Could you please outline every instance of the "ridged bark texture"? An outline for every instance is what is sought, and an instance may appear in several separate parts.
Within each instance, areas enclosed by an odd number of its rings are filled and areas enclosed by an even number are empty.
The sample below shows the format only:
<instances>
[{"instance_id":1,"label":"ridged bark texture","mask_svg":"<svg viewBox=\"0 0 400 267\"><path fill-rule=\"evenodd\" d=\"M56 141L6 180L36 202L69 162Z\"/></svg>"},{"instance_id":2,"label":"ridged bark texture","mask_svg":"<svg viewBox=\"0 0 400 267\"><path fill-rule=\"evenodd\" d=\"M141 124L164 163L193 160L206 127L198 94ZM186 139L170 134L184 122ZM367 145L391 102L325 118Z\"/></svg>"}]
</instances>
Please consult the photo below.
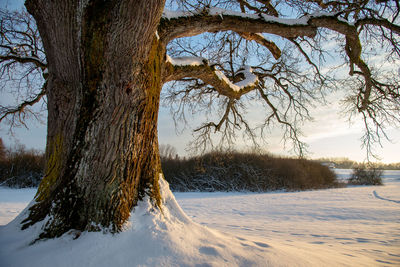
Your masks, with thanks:
<instances>
[{"instance_id":1,"label":"ridged bark texture","mask_svg":"<svg viewBox=\"0 0 400 267\"><path fill-rule=\"evenodd\" d=\"M49 69L47 155L46 173L36 196L37 203L31 207L29 217L24 221L23 229L49 216L40 238L48 238L59 236L72 229L95 231L106 228L113 232L119 232L139 199L149 194L156 208L160 208L160 195L158 185L158 178L161 171L158 149L157 121L161 83L160 63L165 52L154 34L164 6L164 0L108 1L102 0L80 1L55 1L31 0L26 2L27 9L35 18L44 43Z\"/></svg>"}]
</instances>

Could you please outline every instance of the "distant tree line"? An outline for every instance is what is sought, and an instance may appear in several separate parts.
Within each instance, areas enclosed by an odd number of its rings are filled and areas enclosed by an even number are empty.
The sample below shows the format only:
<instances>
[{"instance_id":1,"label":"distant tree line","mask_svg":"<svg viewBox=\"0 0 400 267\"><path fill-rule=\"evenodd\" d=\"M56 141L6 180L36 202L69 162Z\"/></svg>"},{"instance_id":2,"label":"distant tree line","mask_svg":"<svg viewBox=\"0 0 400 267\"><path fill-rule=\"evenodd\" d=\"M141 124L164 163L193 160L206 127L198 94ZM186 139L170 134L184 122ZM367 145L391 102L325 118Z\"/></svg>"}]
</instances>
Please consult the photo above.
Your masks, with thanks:
<instances>
[{"instance_id":1,"label":"distant tree line","mask_svg":"<svg viewBox=\"0 0 400 267\"><path fill-rule=\"evenodd\" d=\"M354 169L362 167L365 165L371 165L375 168L386 170L400 170L400 162L396 163L392 163L386 164L377 162L371 163L362 163L354 161L344 157L338 157L336 158L320 158L316 160L317 162L326 163L334 163L334 164L336 168L345 169Z\"/></svg>"},{"instance_id":2,"label":"distant tree line","mask_svg":"<svg viewBox=\"0 0 400 267\"><path fill-rule=\"evenodd\" d=\"M337 168L354 169L353 175L348 184L381 184L382 182L379 178L382 174L381 169L400 169L400 163L394 164L377 164L372 167L344 158L325 158L314 161L303 159L286 158L252 152L239 152L217 151L194 157L179 157L176 148L168 144L160 146L160 151L162 167L165 177L170 184L171 189L175 191L249 191L260 192L276 190L298 190L317 189L344 186L337 181L335 173L326 166L321 165L321 163L333 162ZM0 186L6 186L18 188L25 187L37 187L43 177L44 169L44 156L43 152L26 148L22 145L7 149L0 137Z\"/></svg>"}]
</instances>

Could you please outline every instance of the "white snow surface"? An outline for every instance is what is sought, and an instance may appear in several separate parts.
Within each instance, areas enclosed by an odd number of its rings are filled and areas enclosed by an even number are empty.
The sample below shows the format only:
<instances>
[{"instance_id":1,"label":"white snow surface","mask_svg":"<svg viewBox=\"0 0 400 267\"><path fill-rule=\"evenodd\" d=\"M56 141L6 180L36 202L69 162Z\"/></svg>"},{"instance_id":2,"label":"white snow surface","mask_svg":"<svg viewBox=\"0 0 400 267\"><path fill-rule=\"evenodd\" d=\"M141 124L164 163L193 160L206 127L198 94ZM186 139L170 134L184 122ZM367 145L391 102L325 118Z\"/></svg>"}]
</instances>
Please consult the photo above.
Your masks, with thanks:
<instances>
[{"instance_id":1,"label":"white snow surface","mask_svg":"<svg viewBox=\"0 0 400 267\"><path fill-rule=\"evenodd\" d=\"M222 71L218 70L214 71L218 78L223 81L234 91L238 92L246 87L250 86L254 86L258 80L258 76L252 73L252 68L249 66L245 66L243 70L237 73L243 73L245 78L245 79L236 83L232 83L225 75Z\"/></svg>"},{"instance_id":2,"label":"white snow surface","mask_svg":"<svg viewBox=\"0 0 400 267\"><path fill-rule=\"evenodd\" d=\"M251 19L255 20L262 19L266 22L274 22L282 24L291 25L307 25L310 18L324 17L333 16L337 16L337 12L333 12L329 13L320 11L297 18L284 18L272 16L264 14L249 14L231 10L216 7L212 7L207 10L208 14L212 16L219 15L222 20L224 16L233 16ZM166 9L164 9L162 17L169 20L184 17L188 17L197 15L204 14L205 10L200 9L191 11L173 11ZM338 18L342 21L348 23L348 21L342 18Z\"/></svg>"},{"instance_id":3,"label":"white snow surface","mask_svg":"<svg viewBox=\"0 0 400 267\"><path fill-rule=\"evenodd\" d=\"M194 13L186 11L174 11L166 9L164 9L162 16L164 18L169 19L173 19L181 17L186 17L194 15Z\"/></svg>"},{"instance_id":4,"label":"white snow surface","mask_svg":"<svg viewBox=\"0 0 400 267\"><path fill-rule=\"evenodd\" d=\"M12 189L0 187L0 226L0 247L0 266L95 266L99 267L108 266L400 266L400 171L385 171L385 186L363 186L323 190L295 192L247 193L175 193L175 198L162 178L160 182L164 203L163 214L152 209L148 200L141 202L135 210L125 227L123 232L115 235L99 233L84 233L75 241L72 234L66 234L59 238L38 242L33 245L29 245L33 237L41 229L39 224L21 232L19 224L26 210L15 218L16 214L22 210L34 196L36 189ZM345 179L350 172L346 170L338 170L340 178Z\"/></svg>"},{"instance_id":5,"label":"white snow surface","mask_svg":"<svg viewBox=\"0 0 400 267\"><path fill-rule=\"evenodd\" d=\"M187 56L183 57L171 57L168 55L166 55L166 61L171 63L172 65L179 66L199 66L204 64L204 62L208 62L206 61L208 60L202 57L191 57Z\"/></svg>"},{"instance_id":6,"label":"white snow surface","mask_svg":"<svg viewBox=\"0 0 400 267\"><path fill-rule=\"evenodd\" d=\"M253 74L253 69L249 66L246 65L242 71L238 72L238 74L243 72L245 79L239 82L235 83L235 85L242 89L249 86L253 86L258 82L258 78L257 75Z\"/></svg>"}]
</instances>

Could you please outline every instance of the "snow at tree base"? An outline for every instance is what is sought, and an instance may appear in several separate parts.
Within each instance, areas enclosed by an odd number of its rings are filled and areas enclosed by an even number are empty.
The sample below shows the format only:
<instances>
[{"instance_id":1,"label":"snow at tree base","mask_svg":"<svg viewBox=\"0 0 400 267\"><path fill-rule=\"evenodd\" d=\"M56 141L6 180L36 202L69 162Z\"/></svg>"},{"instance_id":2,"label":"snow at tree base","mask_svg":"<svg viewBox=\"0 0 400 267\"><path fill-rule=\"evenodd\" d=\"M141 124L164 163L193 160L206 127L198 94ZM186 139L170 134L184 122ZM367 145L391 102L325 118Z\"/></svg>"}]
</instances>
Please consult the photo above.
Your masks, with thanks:
<instances>
[{"instance_id":1,"label":"snow at tree base","mask_svg":"<svg viewBox=\"0 0 400 267\"><path fill-rule=\"evenodd\" d=\"M0 226L0 266L44 266L195 266L400 266L400 171L385 171L384 176L384 186L366 186L299 192L243 193L175 193L178 204L164 179L160 179L160 183L163 200L163 214L153 208L147 199L139 203L121 233L113 235L109 233L93 232L83 232L78 239L73 240L79 233L71 231L59 238L36 242L34 245L29 245L44 223L36 224L24 231L20 231L20 221L25 215L26 209L18 216L12 220L34 196L36 189L18 189L0 188L0 224L5 226ZM346 176L349 172L339 170L339 176Z\"/></svg>"}]
</instances>

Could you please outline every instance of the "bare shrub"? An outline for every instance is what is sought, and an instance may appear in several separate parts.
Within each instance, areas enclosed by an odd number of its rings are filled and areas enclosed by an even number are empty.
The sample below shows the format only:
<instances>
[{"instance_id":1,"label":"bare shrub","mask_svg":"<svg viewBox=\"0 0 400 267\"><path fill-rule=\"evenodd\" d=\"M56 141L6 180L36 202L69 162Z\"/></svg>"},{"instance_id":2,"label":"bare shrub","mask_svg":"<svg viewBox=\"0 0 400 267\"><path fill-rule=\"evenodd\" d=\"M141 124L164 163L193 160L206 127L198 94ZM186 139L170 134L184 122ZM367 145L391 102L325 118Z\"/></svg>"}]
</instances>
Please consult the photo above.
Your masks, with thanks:
<instances>
[{"instance_id":1,"label":"bare shrub","mask_svg":"<svg viewBox=\"0 0 400 267\"><path fill-rule=\"evenodd\" d=\"M348 182L348 184L353 185L382 185L382 177L383 171L384 170L373 167L372 167L361 166L354 169L351 177Z\"/></svg>"},{"instance_id":2,"label":"bare shrub","mask_svg":"<svg viewBox=\"0 0 400 267\"><path fill-rule=\"evenodd\" d=\"M162 165L164 174L172 189L176 191L249 191L260 192L285 189L286 190L301 190L334 187L338 185L335 174L329 168L318 163L302 159L277 158L269 155L261 155L254 153L222 152L212 152L204 155L187 159L166 159L162 160Z\"/></svg>"},{"instance_id":3,"label":"bare shrub","mask_svg":"<svg viewBox=\"0 0 400 267\"><path fill-rule=\"evenodd\" d=\"M43 153L33 150L26 150L24 146L20 146L15 149L7 152L5 157L0 162L0 186L6 186L18 188L31 187L37 187L41 180L43 176L44 158Z\"/></svg>"}]
</instances>

